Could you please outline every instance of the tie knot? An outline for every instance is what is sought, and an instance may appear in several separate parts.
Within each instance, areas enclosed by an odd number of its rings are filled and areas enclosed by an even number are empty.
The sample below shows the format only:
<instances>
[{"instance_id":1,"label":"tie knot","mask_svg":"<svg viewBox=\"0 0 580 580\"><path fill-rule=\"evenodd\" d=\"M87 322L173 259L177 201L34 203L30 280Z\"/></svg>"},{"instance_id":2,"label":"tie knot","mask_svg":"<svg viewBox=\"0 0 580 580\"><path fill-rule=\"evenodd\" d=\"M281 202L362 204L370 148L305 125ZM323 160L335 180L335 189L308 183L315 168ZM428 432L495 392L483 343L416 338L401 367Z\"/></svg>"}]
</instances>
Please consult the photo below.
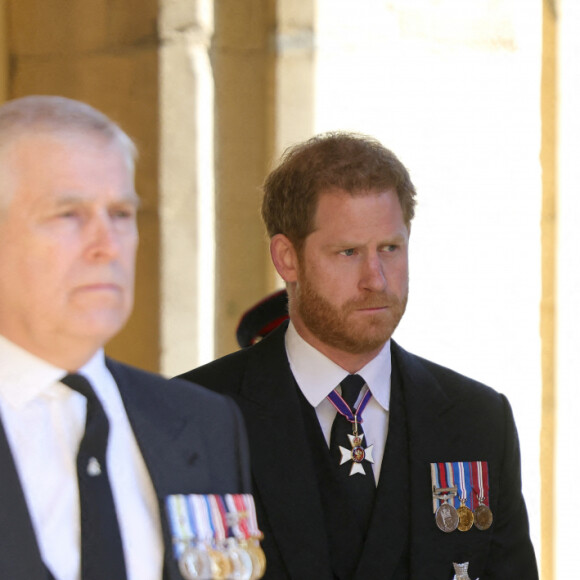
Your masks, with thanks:
<instances>
[{"instance_id":1,"label":"tie knot","mask_svg":"<svg viewBox=\"0 0 580 580\"><path fill-rule=\"evenodd\" d=\"M81 375L76 373L72 373L67 375L60 380L63 384L85 396L89 400L94 400L96 397L95 393L89 381L85 377Z\"/></svg>"},{"instance_id":2,"label":"tie knot","mask_svg":"<svg viewBox=\"0 0 580 580\"><path fill-rule=\"evenodd\" d=\"M362 388L365 384L365 380L359 375L355 374L356 375L348 375L341 383L342 397L352 410Z\"/></svg>"}]
</instances>

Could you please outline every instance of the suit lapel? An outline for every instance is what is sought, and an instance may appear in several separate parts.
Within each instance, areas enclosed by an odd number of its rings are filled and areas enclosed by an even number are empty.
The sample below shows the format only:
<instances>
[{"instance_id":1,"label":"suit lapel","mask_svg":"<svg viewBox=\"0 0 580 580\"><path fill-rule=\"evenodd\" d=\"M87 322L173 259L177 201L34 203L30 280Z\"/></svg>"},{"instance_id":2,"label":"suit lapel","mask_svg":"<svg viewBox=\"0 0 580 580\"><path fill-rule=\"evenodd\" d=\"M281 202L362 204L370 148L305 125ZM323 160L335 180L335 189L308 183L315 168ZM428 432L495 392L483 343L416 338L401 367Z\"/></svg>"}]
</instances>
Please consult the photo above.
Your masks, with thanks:
<instances>
[{"instance_id":1,"label":"suit lapel","mask_svg":"<svg viewBox=\"0 0 580 580\"><path fill-rule=\"evenodd\" d=\"M12 580L46 580L47 572L42 560L26 502L3 425L0 420L0 464L2 468L2 474L0 478L0 496L2 504L0 510L0 577Z\"/></svg>"},{"instance_id":2,"label":"suit lapel","mask_svg":"<svg viewBox=\"0 0 580 580\"><path fill-rule=\"evenodd\" d=\"M248 352L248 363L238 402L243 409L252 450L252 460L256 491L262 499L272 529L277 531L275 541L292 578L329 578L330 565L324 520L312 457L312 443L307 436L295 382L286 356L284 342L285 325Z\"/></svg>"},{"instance_id":3,"label":"suit lapel","mask_svg":"<svg viewBox=\"0 0 580 580\"><path fill-rule=\"evenodd\" d=\"M107 364L118 386L134 433L149 472L158 499L165 551L164 580L182 580L173 553L172 538L165 511L164 497L173 493L192 493L192 485L198 489L209 488L209 472L203 461L195 461L196 455L195 442L204 440L193 421L189 421L169 399L163 396L163 391L146 374L140 374L138 378L132 377L130 368L108 359ZM138 380L138 388L134 385Z\"/></svg>"},{"instance_id":4,"label":"suit lapel","mask_svg":"<svg viewBox=\"0 0 580 580\"><path fill-rule=\"evenodd\" d=\"M158 495L163 498L170 493L185 493L193 485L200 489L209 487L210 479L207 466L203 465L203 461L196 461L196 457L204 451L201 447L196 450L196 442L203 442L203 437L194 421L188 420L187 414L165 394L159 384L147 374L141 373L137 376L132 376L133 370L114 361L107 360L107 364L117 383L134 433Z\"/></svg>"}]
</instances>

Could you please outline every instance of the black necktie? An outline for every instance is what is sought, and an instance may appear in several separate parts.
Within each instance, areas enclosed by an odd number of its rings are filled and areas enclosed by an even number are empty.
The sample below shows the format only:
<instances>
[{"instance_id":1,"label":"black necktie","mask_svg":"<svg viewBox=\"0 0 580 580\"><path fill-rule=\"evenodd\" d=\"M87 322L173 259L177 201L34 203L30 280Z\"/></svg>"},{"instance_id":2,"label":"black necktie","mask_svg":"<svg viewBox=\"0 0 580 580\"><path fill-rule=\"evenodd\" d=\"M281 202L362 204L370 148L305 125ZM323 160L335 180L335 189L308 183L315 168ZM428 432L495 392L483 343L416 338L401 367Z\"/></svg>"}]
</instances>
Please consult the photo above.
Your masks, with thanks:
<instances>
[{"instance_id":1,"label":"black necktie","mask_svg":"<svg viewBox=\"0 0 580 580\"><path fill-rule=\"evenodd\" d=\"M340 465L342 454L338 446L351 450L352 448L348 435L353 435L353 424L337 411L331 430L330 447L331 458L338 470L339 476L363 532L366 532L372 511L376 488L371 463L365 460L360 464L364 469L365 475L358 473L351 475L352 461L346 462ZM360 375L349 375L341 383L342 397L353 413L355 410L354 406L362 388L366 383ZM369 443L363 437L362 444L363 448L369 447ZM362 426L359 422L358 427L359 435L363 433Z\"/></svg>"},{"instance_id":2,"label":"black necktie","mask_svg":"<svg viewBox=\"0 0 580 580\"><path fill-rule=\"evenodd\" d=\"M107 472L106 455L109 427L109 422L101 404L89 382L83 376L76 374L69 374L60 381L85 396L87 401L85 433L81 442L77 456L77 469L81 514L81 575L83 580L126 580L126 573L122 542L113 498Z\"/></svg>"}]
</instances>

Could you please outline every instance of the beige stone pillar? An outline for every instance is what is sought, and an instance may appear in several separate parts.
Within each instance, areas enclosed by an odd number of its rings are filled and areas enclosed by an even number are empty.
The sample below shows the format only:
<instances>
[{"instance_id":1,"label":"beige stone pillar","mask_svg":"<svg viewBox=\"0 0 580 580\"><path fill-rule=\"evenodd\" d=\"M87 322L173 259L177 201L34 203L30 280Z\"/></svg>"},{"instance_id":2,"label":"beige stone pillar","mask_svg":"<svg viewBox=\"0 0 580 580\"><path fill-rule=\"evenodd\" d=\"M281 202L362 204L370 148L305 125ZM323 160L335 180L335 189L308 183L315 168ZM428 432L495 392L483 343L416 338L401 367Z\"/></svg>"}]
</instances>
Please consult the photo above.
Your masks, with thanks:
<instances>
[{"instance_id":1,"label":"beige stone pillar","mask_svg":"<svg viewBox=\"0 0 580 580\"><path fill-rule=\"evenodd\" d=\"M215 37L212 49L216 94L216 356L238 349L234 332L241 314L276 285L269 256L268 245L259 214L261 196L260 184L285 145L311 135L313 123L313 2L305 0L221 0L215 3Z\"/></svg>"},{"instance_id":2,"label":"beige stone pillar","mask_svg":"<svg viewBox=\"0 0 580 580\"><path fill-rule=\"evenodd\" d=\"M8 54L6 22L6 0L0 0L0 102L4 102L6 100L8 92Z\"/></svg>"},{"instance_id":3,"label":"beige stone pillar","mask_svg":"<svg viewBox=\"0 0 580 580\"><path fill-rule=\"evenodd\" d=\"M541 153L542 177L542 254L541 258L542 278L542 291L540 328L542 344L542 415L540 457L541 481L541 520L542 526L541 549L541 577L545 580L553 580L556 565L554 537L556 512L555 490L555 450L557 418L556 413L556 375L557 353L556 333L557 305L556 301L557 235L557 199L558 183L557 172L558 164L557 157L558 99L557 95L558 25L555 3L550 0L543 0L543 32L541 106L542 134Z\"/></svg>"},{"instance_id":4,"label":"beige stone pillar","mask_svg":"<svg viewBox=\"0 0 580 580\"><path fill-rule=\"evenodd\" d=\"M213 80L209 52L213 29L213 2L209 0L162 0L160 7L160 158L161 279L161 368L168 376L185 371L212 358L214 350L214 273L215 269L214 234L214 163L213 146L214 99Z\"/></svg>"},{"instance_id":5,"label":"beige stone pillar","mask_svg":"<svg viewBox=\"0 0 580 580\"><path fill-rule=\"evenodd\" d=\"M157 0L125 0L114 2L95 0L84 2L65 0L5 0L6 9L7 49L10 60L10 84L5 96L11 98L32 94L57 94L85 101L117 120L136 141L140 151L137 173L137 188L142 200L135 312L122 334L111 343L108 352L121 359L154 370L158 368L159 308L159 226L157 208L158 157L158 79Z\"/></svg>"}]
</instances>

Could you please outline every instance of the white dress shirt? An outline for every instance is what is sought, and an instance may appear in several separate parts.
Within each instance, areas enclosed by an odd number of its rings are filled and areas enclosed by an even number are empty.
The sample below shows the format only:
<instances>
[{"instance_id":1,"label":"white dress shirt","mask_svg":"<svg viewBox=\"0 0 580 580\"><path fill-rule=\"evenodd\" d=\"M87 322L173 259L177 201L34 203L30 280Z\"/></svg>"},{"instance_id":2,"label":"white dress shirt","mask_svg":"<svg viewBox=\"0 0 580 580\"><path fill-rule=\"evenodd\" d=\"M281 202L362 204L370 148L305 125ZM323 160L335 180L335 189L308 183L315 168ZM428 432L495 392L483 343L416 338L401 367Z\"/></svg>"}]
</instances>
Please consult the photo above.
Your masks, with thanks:
<instances>
[{"instance_id":1,"label":"white dress shirt","mask_svg":"<svg viewBox=\"0 0 580 580\"><path fill-rule=\"evenodd\" d=\"M292 372L300 389L310 404L314 407L328 446L333 421L336 415L336 409L326 397L349 373L306 342L297 332L294 326L290 321L285 337L286 350ZM390 339L376 357L357 373L364 379L372 396L363 413L364 447L373 446L373 471L376 483L378 483L388 430L389 414L391 364ZM357 404L362 398L367 389L362 388Z\"/></svg>"},{"instance_id":2,"label":"white dress shirt","mask_svg":"<svg viewBox=\"0 0 580 580\"><path fill-rule=\"evenodd\" d=\"M86 398L58 381L68 373L34 356L0 336L0 413L21 482L43 560L57 580L80 580L80 528L76 462L77 451L84 432L86 409ZM124 549L128 580L159 580L162 576L164 550L156 494L132 430L117 386L105 363L103 351L99 351L79 372L90 381L106 412L110 425L107 459L111 486L115 502Z\"/></svg>"}]
</instances>

